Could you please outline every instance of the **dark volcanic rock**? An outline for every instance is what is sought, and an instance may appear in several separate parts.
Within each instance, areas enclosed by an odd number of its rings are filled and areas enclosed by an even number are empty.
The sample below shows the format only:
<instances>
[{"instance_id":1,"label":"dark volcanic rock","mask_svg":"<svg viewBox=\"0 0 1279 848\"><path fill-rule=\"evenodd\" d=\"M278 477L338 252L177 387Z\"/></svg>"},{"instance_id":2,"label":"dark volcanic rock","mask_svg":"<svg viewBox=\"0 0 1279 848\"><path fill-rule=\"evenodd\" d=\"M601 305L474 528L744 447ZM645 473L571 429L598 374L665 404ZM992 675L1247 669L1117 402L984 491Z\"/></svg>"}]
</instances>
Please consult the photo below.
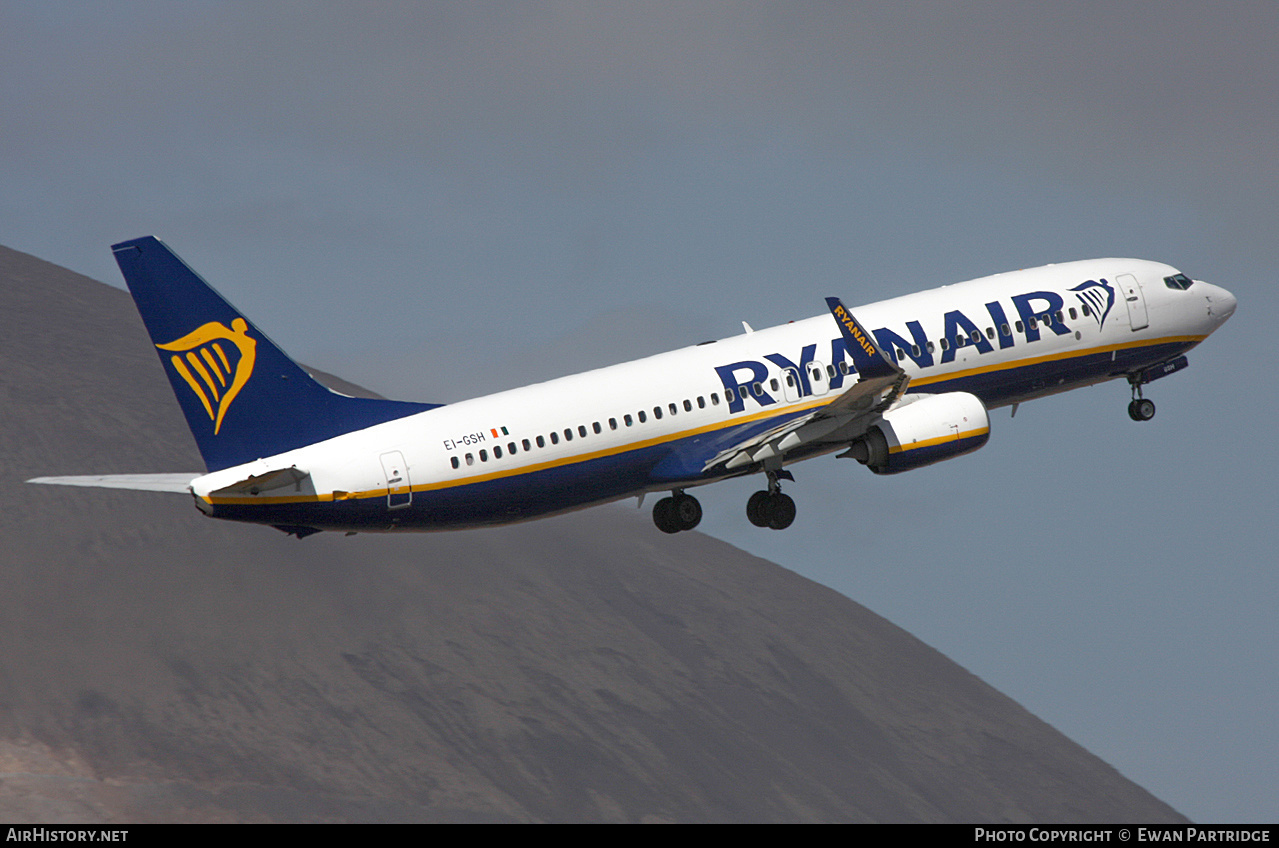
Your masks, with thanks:
<instances>
[{"instance_id":1,"label":"dark volcanic rock","mask_svg":"<svg viewBox=\"0 0 1279 848\"><path fill-rule=\"evenodd\" d=\"M247 820L962 821L1181 820L1173 810L940 654L842 595L705 536L659 534L633 505L602 508L514 528L439 535L288 538L274 530L208 521L182 496L25 485L35 475L199 469L198 455L127 294L0 247L0 470L4 481L0 528L0 816L45 821Z\"/></svg>"}]
</instances>

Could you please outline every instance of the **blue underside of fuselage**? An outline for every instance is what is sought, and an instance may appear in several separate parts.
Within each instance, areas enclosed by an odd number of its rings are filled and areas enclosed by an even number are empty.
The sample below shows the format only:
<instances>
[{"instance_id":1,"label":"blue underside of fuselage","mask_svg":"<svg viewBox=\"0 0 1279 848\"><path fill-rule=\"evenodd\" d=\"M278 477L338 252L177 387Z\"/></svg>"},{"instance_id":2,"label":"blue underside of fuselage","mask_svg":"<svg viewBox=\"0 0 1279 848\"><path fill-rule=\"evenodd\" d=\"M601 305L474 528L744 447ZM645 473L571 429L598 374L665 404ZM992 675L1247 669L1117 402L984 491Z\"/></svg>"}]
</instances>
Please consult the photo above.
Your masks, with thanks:
<instances>
[{"instance_id":1,"label":"blue underside of fuselage","mask_svg":"<svg viewBox=\"0 0 1279 848\"><path fill-rule=\"evenodd\" d=\"M471 483L414 491L407 504L392 507L386 495L338 501L283 504L222 504L203 508L217 518L281 526L292 531L307 529L385 531L397 529L423 531L453 529L511 523L574 510L651 491L689 487L760 471L756 465L725 472L722 467L708 472L702 470L705 462L722 450L806 412L801 410L653 445ZM1127 374L1175 358L1197 342L1177 341L1035 363L912 386L911 391L934 393L961 391L975 394L989 409ZM787 453L787 463L840 449L845 446L824 443Z\"/></svg>"}]
</instances>

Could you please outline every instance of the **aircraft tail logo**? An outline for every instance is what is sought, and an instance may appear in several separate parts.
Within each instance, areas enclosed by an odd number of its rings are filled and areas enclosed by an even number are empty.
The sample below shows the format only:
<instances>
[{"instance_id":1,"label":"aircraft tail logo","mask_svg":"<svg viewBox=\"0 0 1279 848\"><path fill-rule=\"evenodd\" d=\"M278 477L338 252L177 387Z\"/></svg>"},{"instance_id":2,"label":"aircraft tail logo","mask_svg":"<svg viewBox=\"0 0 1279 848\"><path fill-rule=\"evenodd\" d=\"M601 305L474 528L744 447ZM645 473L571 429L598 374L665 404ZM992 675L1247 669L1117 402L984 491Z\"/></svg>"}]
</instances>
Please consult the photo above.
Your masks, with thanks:
<instances>
[{"instance_id":1,"label":"aircraft tail logo","mask_svg":"<svg viewBox=\"0 0 1279 848\"><path fill-rule=\"evenodd\" d=\"M1099 281L1091 280L1071 289L1076 295L1080 303L1090 310L1093 317L1101 330L1115 302L1115 292L1113 286L1104 278Z\"/></svg>"},{"instance_id":2,"label":"aircraft tail logo","mask_svg":"<svg viewBox=\"0 0 1279 848\"><path fill-rule=\"evenodd\" d=\"M248 325L244 318L235 317L229 328L217 321L207 323L184 336L171 342L157 345L159 349L173 352L169 362L201 402L214 426L214 435L219 432L225 415L238 394L251 377L255 362L257 341L248 335Z\"/></svg>"}]
</instances>

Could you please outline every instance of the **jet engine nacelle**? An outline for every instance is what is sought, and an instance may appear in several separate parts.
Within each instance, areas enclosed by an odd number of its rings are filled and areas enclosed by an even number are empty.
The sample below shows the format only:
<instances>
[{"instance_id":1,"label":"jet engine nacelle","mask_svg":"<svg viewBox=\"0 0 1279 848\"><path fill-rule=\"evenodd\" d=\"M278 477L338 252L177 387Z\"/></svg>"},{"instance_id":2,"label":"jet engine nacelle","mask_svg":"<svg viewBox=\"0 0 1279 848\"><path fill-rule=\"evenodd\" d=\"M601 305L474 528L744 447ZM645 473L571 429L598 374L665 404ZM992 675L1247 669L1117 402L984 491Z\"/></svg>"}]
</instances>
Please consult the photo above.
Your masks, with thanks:
<instances>
[{"instance_id":1,"label":"jet engine nacelle","mask_svg":"<svg viewBox=\"0 0 1279 848\"><path fill-rule=\"evenodd\" d=\"M979 398L965 392L952 392L943 394L907 396L902 403L882 415L880 421L871 427L865 435L856 440L842 456L854 458L878 474L892 474L928 465L972 452L986 444L989 437L989 421L987 411Z\"/></svg>"}]
</instances>

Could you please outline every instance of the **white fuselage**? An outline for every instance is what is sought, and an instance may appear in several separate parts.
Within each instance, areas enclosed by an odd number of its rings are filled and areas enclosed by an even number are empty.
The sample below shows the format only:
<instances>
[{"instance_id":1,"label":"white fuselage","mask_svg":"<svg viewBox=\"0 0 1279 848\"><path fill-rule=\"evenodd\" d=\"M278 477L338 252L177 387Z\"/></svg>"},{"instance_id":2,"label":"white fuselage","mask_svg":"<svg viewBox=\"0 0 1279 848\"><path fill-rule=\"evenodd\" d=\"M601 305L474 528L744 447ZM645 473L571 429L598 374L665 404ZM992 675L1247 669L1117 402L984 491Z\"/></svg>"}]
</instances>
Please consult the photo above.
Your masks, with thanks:
<instances>
[{"instance_id":1,"label":"white fuselage","mask_svg":"<svg viewBox=\"0 0 1279 848\"><path fill-rule=\"evenodd\" d=\"M191 487L204 511L234 519L338 529L447 528L521 520L653 491L680 490L760 468L704 467L708 457L755 431L829 403L858 380L838 327L829 313L812 318L432 409L198 478ZM1225 290L1199 281L1183 289L1165 282L1179 273L1168 265L1133 259L1099 259L1001 274L874 303L851 310L910 377L909 392L969 391L991 408L1135 373L1178 357L1214 331L1234 310L1234 298ZM219 492L238 483L296 467L306 478L253 493L245 488ZM845 447L846 443L809 443L782 459L789 462Z\"/></svg>"}]
</instances>

